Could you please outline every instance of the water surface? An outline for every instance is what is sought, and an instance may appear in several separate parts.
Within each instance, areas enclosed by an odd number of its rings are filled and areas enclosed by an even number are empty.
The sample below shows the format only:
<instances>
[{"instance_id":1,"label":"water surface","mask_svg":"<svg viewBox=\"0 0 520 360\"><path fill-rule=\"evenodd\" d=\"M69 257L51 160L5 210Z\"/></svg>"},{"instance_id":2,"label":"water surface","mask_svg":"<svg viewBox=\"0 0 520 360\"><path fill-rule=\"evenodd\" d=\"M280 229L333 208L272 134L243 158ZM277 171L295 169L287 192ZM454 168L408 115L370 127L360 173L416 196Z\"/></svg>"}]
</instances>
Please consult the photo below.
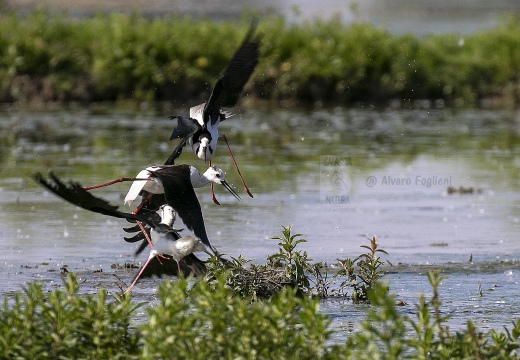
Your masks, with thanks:
<instances>
[{"instance_id":1,"label":"water surface","mask_svg":"<svg viewBox=\"0 0 520 360\"><path fill-rule=\"evenodd\" d=\"M379 244L390 254L383 258L395 265L427 267L412 272L396 266L387 277L392 291L409 304L403 311L412 313L417 294L430 291L424 272L431 266L440 267L448 276L440 290L456 328L472 317L483 329L500 328L518 315L518 294L520 246L518 235L520 227L520 113L509 111L435 109L385 110L337 108L317 111L271 110L243 110L222 125L254 197L250 198L244 193L224 145L220 143L213 163L226 171L228 180L240 193L243 200L239 202L218 187L217 194L222 206L212 204L208 188L196 190L202 205L209 237L213 245L229 256L243 256L263 263L267 255L277 251L277 242L269 238L280 233L281 225L292 225L295 232L302 233L308 241L300 247L315 261L335 262L337 258L356 257L371 236L379 236ZM99 113L80 111L49 113L4 113L0 115L0 251L1 293L9 293L22 288L27 281L40 280L51 287L61 286L61 268L76 272L83 281L82 291L94 292L101 286L117 291L132 279L137 269L113 269L112 264L140 263L147 255L134 259L135 245L122 241L124 221L86 212L62 201L36 185L29 174L52 170L63 179L74 179L88 185L137 174L143 166L163 163L175 144L168 139L174 124L164 114L120 112ZM323 302L323 309L334 317L333 327L348 335L353 311L360 319L364 308L336 300ZM96 190L97 194L122 207L128 184L117 184L112 187ZM152 297L159 280L146 280L135 288L136 299ZM186 149L180 160L204 171L205 165ZM462 186L470 194L448 193L449 186L457 189ZM482 298L477 296L479 283L487 291Z\"/></svg>"}]
</instances>

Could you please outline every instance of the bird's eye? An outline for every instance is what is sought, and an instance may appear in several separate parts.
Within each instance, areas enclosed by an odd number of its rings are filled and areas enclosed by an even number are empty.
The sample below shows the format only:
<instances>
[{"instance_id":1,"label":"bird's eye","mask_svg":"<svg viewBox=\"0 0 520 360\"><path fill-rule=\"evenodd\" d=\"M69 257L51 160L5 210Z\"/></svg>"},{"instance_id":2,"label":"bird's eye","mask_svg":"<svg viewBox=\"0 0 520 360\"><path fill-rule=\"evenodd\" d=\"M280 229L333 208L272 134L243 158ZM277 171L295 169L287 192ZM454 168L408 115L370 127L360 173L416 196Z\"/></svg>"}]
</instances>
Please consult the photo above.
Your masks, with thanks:
<instances>
[{"instance_id":1,"label":"bird's eye","mask_svg":"<svg viewBox=\"0 0 520 360\"><path fill-rule=\"evenodd\" d=\"M221 176L221 174L220 173L216 173L215 177L216 176L218 178L222 177Z\"/></svg>"}]
</instances>

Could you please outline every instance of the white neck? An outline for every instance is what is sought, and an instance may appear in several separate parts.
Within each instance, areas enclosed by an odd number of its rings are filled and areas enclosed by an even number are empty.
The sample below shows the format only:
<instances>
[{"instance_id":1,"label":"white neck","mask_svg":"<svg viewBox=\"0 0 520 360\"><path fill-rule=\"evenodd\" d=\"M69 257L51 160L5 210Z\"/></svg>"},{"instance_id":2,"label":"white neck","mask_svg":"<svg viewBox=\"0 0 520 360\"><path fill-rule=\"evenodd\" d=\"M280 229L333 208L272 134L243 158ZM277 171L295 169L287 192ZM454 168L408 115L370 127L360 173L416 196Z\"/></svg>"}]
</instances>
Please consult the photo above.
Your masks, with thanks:
<instances>
[{"instance_id":1,"label":"white neck","mask_svg":"<svg viewBox=\"0 0 520 360\"><path fill-rule=\"evenodd\" d=\"M190 179L193 187L196 188L202 187L206 185L209 181L204 175L200 175L200 174L196 168L192 166L190 166Z\"/></svg>"}]
</instances>

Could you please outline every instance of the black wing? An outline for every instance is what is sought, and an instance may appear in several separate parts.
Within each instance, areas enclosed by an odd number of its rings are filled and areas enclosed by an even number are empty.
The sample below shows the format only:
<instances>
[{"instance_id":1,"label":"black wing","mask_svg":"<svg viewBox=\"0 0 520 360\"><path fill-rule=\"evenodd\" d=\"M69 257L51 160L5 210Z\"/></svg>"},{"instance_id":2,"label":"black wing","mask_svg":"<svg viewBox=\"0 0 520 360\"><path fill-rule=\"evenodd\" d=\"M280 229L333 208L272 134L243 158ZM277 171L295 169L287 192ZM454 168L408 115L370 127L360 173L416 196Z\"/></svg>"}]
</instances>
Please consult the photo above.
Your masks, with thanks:
<instances>
[{"instance_id":1,"label":"black wing","mask_svg":"<svg viewBox=\"0 0 520 360\"><path fill-rule=\"evenodd\" d=\"M186 226L190 230L206 245L211 248L207 235L200 205L192 185L189 174L190 170L189 165L179 165L184 173L163 171L159 170L154 172L154 175L158 177L163 184L169 184L164 187L165 191L164 195L167 203L175 210Z\"/></svg>"},{"instance_id":2,"label":"black wing","mask_svg":"<svg viewBox=\"0 0 520 360\"><path fill-rule=\"evenodd\" d=\"M150 226L156 226L153 222L149 221L146 217L118 211L118 207L101 198L94 196L88 191L84 190L80 183L70 180L67 185L51 172L50 171L49 177L52 181L44 179L40 173L36 173L33 177L34 180L47 189L63 199L77 206L90 211L118 218L123 218L137 220L146 223Z\"/></svg>"},{"instance_id":3,"label":"black wing","mask_svg":"<svg viewBox=\"0 0 520 360\"><path fill-rule=\"evenodd\" d=\"M143 190L141 194L142 198L139 210L135 214L146 218L154 223L158 223L161 221L160 217L156 212L161 206L167 203L163 194L151 194ZM124 231L128 233L138 233L131 237L124 237L124 240L131 243L143 240L142 242L136 251L135 255L140 254L149 245L139 225L136 225L131 227L123 228ZM144 224L145 231L150 239L150 227ZM134 223L136 221L132 219L126 219L130 222Z\"/></svg>"},{"instance_id":4,"label":"black wing","mask_svg":"<svg viewBox=\"0 0 520 360\"><path fill-rule=\"evenodd\" d=\"M247 34L244 40L228 64L222 75L219 77L205 106L203 119L206 125L210 118L213 124L214 124L219 114L221 107L231 107L236 104L243 89L258 63L260 39L259 37L253 37L257 25L257 21L253 21Z\"/></svg>"},{"instance_id":5,"label":"black wing","mask_svg":"<svg viewBox=\"0 0 520 360\"><path fill-rule=\"evenodd\" d=\"M184 118L181 116L173 116L172 118L177 118L177 126L172 133L170 137L170 141L176 138L180 138L181 140L177 146L173 151L165 163L165 165L173 165L176 158L180 156L182 152L182 148L184 147L186 143L196 132L201 130L200 124L195 120L191 118Z\"/></svg>"}]
</instances>

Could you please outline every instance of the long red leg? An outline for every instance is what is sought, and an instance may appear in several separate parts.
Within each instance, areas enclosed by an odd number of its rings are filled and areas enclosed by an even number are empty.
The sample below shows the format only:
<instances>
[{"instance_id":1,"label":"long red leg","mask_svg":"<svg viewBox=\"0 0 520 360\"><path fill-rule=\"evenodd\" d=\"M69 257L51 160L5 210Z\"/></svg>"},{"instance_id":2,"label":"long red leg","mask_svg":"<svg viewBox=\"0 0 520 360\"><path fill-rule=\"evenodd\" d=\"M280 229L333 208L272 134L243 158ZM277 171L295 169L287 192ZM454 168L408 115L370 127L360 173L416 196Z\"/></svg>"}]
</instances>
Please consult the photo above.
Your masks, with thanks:
<instances>
[{"instance_id":1,"label":"long red leg","mask_svg":"<svg viewBox=\"0 0 520 360\"><path fill-rule=\"evenodd\" d=\"M145 237L145 238L152 249L153 249L153 244L146 231L144 227L140 221L136 221L136 222L143 233Z\"/></svg>"},{"instance_id":2,"label":"long red leg","mask_svg":"<svg viewBox=\"0 0 520 360\"><path fill-rule=\"evenodd\" d=\"M149 178L118 178L118 179L105 183L97 185L87 187L83 187L84 190L88 191L94 189L103 187L115 184L120 182L129 181L138 181L140 180L145 181L152 180Z\"/></svg>"},{"instance_id":3,"label":"long red leg","mask_svg":"<svg viewBox=\"0 0 520 360\"><path fill-rule=\"evenodd\" d=\"M154 257L149 257L145 264L144 265L141 269L137 276L132 283L124 292L124 294L125 294L131 290L134 286L138 280L141 275L148 264Z\"/></svg>"},{"instance_id":4,"label":"long red leg","mask_svg":"<svg viewBox=\"0 0 520 360\"><path fill-rule=\"evenodd\" d=\"M253 198L253 196L252 194L245 183L245 182L237 164L233 154L231 150L227 139L225 135L223 133L221 136L222 138L225 142L227 146L228 150L233 162L236 169L238 173L245 190L250 197Z\"/></svg>"},{"instance_id":5,"label":"long red leg","mask_svg":"<svg viewBox=\"0 0 520 360\"><path fill-rule=\"evenodd\" d=\"M213 202L217 205L221 205L220 204L216 198L214 191L214 184L212 181L210 184L211 193ZM211 167L211 159L209 162L209 166Z\"/></svg>"},{"instance_id":6,"label":"long red leg","mask_svg":"<svg viewBox=\"0 0 520 360\"><path fill-rule=\"evenodd\" d=\"M147 232L146 232L144 227L140 221L136 221L136 222L140 228L146 239L151 248L153 248L153 245L151 240ZM151 192L140 204L137 208L132 211L132 215L133 213L135 215L153 195Z\"/></svg>"},{"instance_id":7,"label":"long red leg","mask_svg":"<svg viewBox=\"0 0 520 360\"><path fill-rule=\"evenodd\" d=\"M180 279L181 275L182 274L183 274L181 271L180 265L180 261L176 260L175 261L177 262L178 272L177 278L178 276Z\"/></svg>"},{"instance_id":8,"label":"long red leg","mask_svg":"<svg viewBox=\"0 0 520 360\"><path fill-rule=\"evenodd\" d=\"M135 215L146 203L153 195L153 193L149 193L146 198L141 201L141 202L132 213L133 214Z\"/></svg>"}]
</instances>

